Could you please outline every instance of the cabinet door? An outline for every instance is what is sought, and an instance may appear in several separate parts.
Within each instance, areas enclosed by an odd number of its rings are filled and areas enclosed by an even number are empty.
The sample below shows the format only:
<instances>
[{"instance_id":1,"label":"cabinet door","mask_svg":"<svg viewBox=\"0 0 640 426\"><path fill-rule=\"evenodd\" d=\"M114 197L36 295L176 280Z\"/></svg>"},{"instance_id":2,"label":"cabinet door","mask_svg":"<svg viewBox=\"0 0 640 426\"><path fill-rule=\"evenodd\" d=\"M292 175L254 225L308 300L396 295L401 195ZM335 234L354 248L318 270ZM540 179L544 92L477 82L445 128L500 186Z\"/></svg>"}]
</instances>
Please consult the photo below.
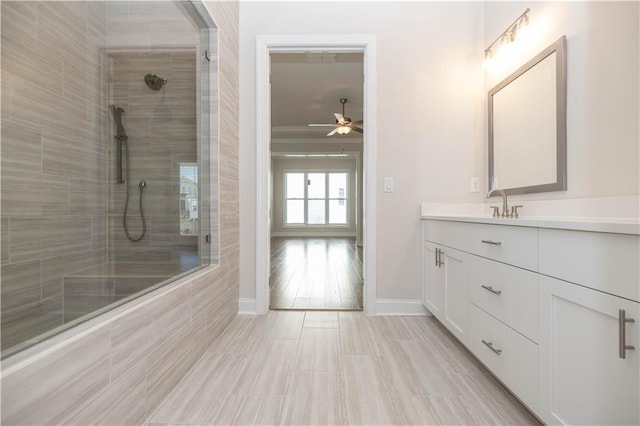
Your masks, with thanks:
<instances>
[{"instance_id":1,"label":"cabinet door","mask_svg":"<svg viewBox=\"0 0 640 426\"><path fill-rule=\"evenodd\" d=\"M639 360L640 346L640 311L638 303L552 278L541 276L539 284L540 332L539 352L540 356L540 415L547 424L640 424ZM627 345L634 345L636 350L625 350L626 360L619 357L620 332L619 321L619 309L625 309L627 318L636 320L625 324L624 329Z\"/></svg>"},{"instance_id":2,"label":"cabinet door","mask_svg":"<svg viewBox=\"0 0 640 426\"><path fill-rule=\"evenodd\" d=\"M444 298L445 314L442 322L461 342L466 343L468 304L468 292L467 288L468 276L467 270L468 266L467 258L469 255L463 252L449 248L440 248L443 252L441 255L441 266L444 270Z\"/></svg>"},{"instance_id":3,"label":"cabinet door","mask_svg":"<svg viewBox=\"0 0 640 426\"><path fill-rule=\"evenodd\" d=\"M423 286L423 304L428 311L441 321L443 321L444 315L445 292L444 283L444 271L438 262L438 255L436 250L440 250L440 247L432 243L424 242L423 267L424 268L423 277L424 281Z\"/></svg>"}]
</instances>

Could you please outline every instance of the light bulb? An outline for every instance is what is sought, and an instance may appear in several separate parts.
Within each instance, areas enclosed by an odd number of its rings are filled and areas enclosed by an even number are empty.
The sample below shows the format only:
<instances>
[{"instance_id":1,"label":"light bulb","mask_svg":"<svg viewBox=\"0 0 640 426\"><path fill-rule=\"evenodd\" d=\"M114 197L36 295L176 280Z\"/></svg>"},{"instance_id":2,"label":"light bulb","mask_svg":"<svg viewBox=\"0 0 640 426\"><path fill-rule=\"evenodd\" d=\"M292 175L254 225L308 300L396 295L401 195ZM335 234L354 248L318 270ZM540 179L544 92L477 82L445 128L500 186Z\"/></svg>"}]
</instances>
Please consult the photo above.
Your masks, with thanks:
<instances>
[{"instance_id":1,"label":"light bulb","mask_svg":"<svg viewBox=\"0 0 640 426\"><path fill-rule=\"evenodd\" d=\"M483 67L486 71L487 70L491 69L493 65L493 55L492 51L489 49L485 51L485 58L483 63Z\"/></svg>"},{"instance_id":2,"label":"light bulb","mask_svg":"<svg viewBox=\"0 0 640 426\"><path fill-rule=\"evenodd\" d=\"M523 20L521 25L519 25L516 33L516 37L519 43L527 43L531 40L533 33L531 28L529 24L528 23L528 19L524 20Z\"/></svg>"},{"instance_id":3,"label":"light bulb","mask_svg":"<svg viewBox=\"0 0 640 426\"><path fill-rule=\"evenodd\" d=\"M351 132L351 127L347 126L339 126L337 129L337 133L341 135L345 135Z\"/></svg>"}]
</instances>

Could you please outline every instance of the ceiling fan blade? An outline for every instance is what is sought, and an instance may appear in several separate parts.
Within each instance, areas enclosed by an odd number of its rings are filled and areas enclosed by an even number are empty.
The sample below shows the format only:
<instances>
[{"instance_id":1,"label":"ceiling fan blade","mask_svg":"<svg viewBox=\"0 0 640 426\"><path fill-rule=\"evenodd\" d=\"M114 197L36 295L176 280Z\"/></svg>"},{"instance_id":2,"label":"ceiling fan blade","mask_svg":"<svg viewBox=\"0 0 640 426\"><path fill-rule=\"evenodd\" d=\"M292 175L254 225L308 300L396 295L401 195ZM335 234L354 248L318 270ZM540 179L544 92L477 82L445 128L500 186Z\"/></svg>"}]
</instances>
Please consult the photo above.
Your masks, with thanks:
<instances>
[{"instance_id":1,"label":"ceiling fan blade","mask_svg":"<svg viewBox=\"0 0 640 426\"><path fill-rule=\"evenodd\" d=\"M310 127L333 127L336 125L334 124L320 124L312 123L307 125Z\"/></svg>"},{"instance_id":2,"label":"ceiling fan blade","mask_svg":"<svg viewBox=\"0 0 640 426\"><path fill-rule=\"evenodd\" d=\"M352 126L351 128L352 130L362 134L363 133L363 129L358 127Z\"/></svg>"},{"instance_id":3,"label":"ceiling fan blade","mask_svg":"<svg viewBox=\"0 0 640 426\"><path fill-rule=\"evenodd\" d=\"M337 128L334 129L325 136L331 136L337 133Z\"/></svg>"},{"instance_id":4,"label":"ceiling fan blade","mask_svg":"<svg viewBox=\"0 0 640 426\"><path fill-rule=\"evenodd\" d=\"M358 121L354 121L353 124L363 124L363 120L356 120Z\"/></svg>"},{"instance_id":5,"label":"ceiling fan blade","mask_svg":"<svg viewBox=\"0 0 640 426\"><path fill-rule=\"evenodd\" d=\"M344 123L345 121L343 114L339 113L334 113L334 115L339 123Z\"/></svg>"}]
</instances>

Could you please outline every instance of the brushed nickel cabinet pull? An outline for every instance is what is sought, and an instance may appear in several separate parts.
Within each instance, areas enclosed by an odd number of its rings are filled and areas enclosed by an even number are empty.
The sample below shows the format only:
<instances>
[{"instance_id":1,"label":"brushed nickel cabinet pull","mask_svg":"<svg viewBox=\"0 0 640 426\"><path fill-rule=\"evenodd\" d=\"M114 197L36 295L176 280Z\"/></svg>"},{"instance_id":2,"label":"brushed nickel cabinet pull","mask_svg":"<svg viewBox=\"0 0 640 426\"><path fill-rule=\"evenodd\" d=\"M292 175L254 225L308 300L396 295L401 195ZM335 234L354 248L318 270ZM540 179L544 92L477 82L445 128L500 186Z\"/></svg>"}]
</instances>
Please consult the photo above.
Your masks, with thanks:
<instances>
[{"instance_id":1,"label":"brushed nickel cabinet pull","mask_svg":"<svg viewBox=\"0 0 640 426\"><path fill-rule=\"evenodd\" d=\"M439 251L438 264L438 266L440 267L445 263L442 260L442 256L444 253L444 252L441 248Z\"/></svg>"},{"instance_id":2,"label":"brushed nickel cabinet pull","mask_svg":"<svg viewBox=\"0 0 640 426\"><path fill-rule=\"evenodd\" d=\"M495 354L500 355L502 351L501 349L494 348L492 342L488 342L484 340L482 340L482 343L486 345L489 349L495 353Z\"/></svg>"},{"instance_id":3,"label":"brushed nickel cabinet pull","mask_svg":"<svg viewBox=\"0 0 640 426\"><path fill-rule=\"evenodd\" d=\"M498 242L490 240L481 240L482 243L484 243L499 246L501 245L501 242L498 241Z\"/></svg>"},{"instance_id":4,"label":"brushed nickel cabinet pull","mask_svg":"<svg viewBox=\"0 0 640 426\"><path fill-rule=\"evenodd\" d=\"M435 264L436 268L438 265L438 260L439 250L437 247L435 250L435 257L434 255Z\"/></svg>"},{"instance_id":5,"label":"brushed nickel cabinet pull","mask_svg":"<svg viewBox=\"0 0 640 426\"><path fill-rule=\"evenodd\" d=\"M496 290L491 286L481 285L481 287L488 291L497 295L499 295L503 292L500 290Z\"/></svg>"},{"instance_id":6,"label":"brushed nickel cabinet pull","mask_svg":"<svg viewBox=\"0 0 640 426\"><path fill-rule=\"evenodd\" d=\"M635 350L635 347L632 345L626 345L626 323L633 323L636 321L631 318L626 318L626 311L623 309L619 309L619 358L626 359L626 350Z\"/></svg>"}]
</instances>

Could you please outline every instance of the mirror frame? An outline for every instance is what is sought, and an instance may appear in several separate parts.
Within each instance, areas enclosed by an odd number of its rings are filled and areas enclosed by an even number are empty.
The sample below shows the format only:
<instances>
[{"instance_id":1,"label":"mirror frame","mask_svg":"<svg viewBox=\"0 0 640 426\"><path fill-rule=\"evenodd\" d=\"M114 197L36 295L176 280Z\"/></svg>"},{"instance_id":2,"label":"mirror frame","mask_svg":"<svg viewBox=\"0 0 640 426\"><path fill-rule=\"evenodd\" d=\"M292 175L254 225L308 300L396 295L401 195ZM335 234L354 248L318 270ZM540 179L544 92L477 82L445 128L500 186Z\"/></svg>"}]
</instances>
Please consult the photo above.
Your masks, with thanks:
<instances>
[{"instance_id":1,"label":"mirror frame","mask_svg":"<svg viewBox=\"0 0 640 426\"><path fill-rule=\"evenodd\" d=\"M488 183L488 188L493 190L494 170L494 122L495 114L493 106L493 96L516 79L520 77L550 55L556 52L556 182L522 187L501 188L509 195L525 194L567 190L567 153L566 149L567 135L567 89L567 77L566 36L563 36L545 49L498 84L488 92L488 154L489 158Z\"/></svg>"}]
</instances>

